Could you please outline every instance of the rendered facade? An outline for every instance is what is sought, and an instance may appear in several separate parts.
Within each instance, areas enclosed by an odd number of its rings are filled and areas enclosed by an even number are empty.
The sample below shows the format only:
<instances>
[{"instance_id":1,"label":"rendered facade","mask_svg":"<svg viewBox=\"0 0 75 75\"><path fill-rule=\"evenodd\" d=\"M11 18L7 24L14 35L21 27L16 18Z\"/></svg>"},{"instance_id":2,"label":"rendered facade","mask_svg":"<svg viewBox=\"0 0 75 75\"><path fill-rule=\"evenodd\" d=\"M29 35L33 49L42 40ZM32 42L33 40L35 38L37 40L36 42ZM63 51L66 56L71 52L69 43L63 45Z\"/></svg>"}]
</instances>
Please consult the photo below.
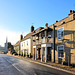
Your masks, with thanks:
<instances>
[{"instance_id":1,"label":"rendered facade","mask_svg":"<svg viewBox=\"0 0 75 75\"><path fill-rule=\"evenodd\" d=\"M20 44L20 49L22 53L22 55L28 57L32 57L32 39L31 35L33 34L34 28L35 27L31 26L31 32L25 36L25 37L21 39Z\"/></svg>"}]
</instances>

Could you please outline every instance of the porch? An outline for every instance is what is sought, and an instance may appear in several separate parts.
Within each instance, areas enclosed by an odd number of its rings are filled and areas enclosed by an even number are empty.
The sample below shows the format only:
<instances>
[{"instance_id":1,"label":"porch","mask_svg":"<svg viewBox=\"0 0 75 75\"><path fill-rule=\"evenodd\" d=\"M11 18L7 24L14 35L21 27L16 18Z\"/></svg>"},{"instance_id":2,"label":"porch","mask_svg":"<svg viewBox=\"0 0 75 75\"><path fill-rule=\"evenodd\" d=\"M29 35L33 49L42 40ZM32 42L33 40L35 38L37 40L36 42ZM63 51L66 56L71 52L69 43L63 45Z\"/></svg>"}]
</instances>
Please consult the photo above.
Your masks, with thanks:
<instances>
[{"instance_id":1,"label":"porch","mask_svg":"<svg viewBox=\"0 0 75 75\"><path fill-rule=\"evenodd\" d=\"M52 55L51 50L52 52L51 44L42 44L38 46L33 46L33 59L36 60L41 60L41 63L43 61L47 62L48 61L52 61Z\"/></svg>"}]
</instances>

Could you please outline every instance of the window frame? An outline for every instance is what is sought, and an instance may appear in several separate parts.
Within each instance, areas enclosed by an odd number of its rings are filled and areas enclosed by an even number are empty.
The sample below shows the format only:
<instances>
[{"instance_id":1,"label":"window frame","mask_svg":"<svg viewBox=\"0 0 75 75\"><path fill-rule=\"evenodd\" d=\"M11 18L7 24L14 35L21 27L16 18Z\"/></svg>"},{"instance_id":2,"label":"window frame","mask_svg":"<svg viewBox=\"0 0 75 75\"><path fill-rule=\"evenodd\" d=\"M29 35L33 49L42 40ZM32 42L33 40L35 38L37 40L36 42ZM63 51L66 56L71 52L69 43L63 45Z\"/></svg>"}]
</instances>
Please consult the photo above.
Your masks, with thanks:
<instances>
[{"instance_id":1,"label":"window frame","mask_svg":"<svg viewBox=\"0 0 75 75\"><path fill-rule=\"evenodd\" d=\"M64 27L63 27L59 28L57 30L57 41L58 40L62 40L64 39ZM59 39L58 36L59 36L58 31L62 28L63 28L63 38L61 38Z\"/></svg>"},{"instance_id":2,"label":"window frame","mask_svg":"<svg viewBox=\"0 0 75 75\"><path fill-rule=\"evenodd\" d=\"M58 45L57 48L57 57L63 59L64 57L64 45ZM59 57L59 53L58 55L59 52L58 47L60 47L63 46L63 57Z\"/></svg>"},{"instance_id":3,"label":"window frame","mask_svg":"<svg viewBox=\"0 0 75 75\"><path fill-rule=\"evenodd\" d=\"M28 40L27 42L27 47L28 45Z\"/></svg>"}]
</instances>

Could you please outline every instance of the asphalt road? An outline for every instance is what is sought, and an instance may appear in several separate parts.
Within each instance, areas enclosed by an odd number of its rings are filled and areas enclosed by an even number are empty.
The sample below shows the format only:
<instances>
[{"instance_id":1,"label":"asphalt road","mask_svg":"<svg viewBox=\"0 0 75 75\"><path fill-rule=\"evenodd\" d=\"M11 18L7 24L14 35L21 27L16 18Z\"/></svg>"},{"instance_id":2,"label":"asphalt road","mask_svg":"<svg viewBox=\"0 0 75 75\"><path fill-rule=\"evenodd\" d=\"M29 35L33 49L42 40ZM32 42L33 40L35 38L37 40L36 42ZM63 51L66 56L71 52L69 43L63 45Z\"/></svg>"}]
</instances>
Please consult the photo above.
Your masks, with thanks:
<instances>
[{"instance_id":1,"label":"asphalt road","mask_svg":"<svg viewBox=\"0 0 75 75\"><path fill-rule=\"evenodd\" d=\"M5 54L0 54L0 75L72 75L72 74L65 72L61 71L51 68L41 65L34 63L22 60L21 59L10 56L4 55Z\"/></svg>"}]
</instances>

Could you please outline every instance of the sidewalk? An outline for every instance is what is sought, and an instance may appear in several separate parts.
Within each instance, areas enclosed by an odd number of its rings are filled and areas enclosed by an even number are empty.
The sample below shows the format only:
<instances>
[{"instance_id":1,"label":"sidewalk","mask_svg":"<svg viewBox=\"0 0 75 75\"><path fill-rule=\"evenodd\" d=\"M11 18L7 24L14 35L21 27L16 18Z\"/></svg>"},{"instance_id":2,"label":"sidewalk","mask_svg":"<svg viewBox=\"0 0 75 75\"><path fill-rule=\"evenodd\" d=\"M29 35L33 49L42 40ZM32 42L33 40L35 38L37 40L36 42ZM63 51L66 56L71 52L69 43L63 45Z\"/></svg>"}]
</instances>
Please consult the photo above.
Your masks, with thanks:
<instances>
[{"instance_id":1,"label":"sidewalk","mask_svg":"<svg viewBox=\"0 0 75 75\"><path fill-rule=\"evenodd\" d=\"M48 62L47 63L43 62L40 61L42 60L34 60L31 58L29 58L21 56L14 56L14 57L24 60L34 63L42 65L48 67L60 70L66 72L70 73L75 74L75 68L70 67L72 66L67 66L60 64ZM14 55L9 55L12 56Z\"/></svg>"}]
</instances>

